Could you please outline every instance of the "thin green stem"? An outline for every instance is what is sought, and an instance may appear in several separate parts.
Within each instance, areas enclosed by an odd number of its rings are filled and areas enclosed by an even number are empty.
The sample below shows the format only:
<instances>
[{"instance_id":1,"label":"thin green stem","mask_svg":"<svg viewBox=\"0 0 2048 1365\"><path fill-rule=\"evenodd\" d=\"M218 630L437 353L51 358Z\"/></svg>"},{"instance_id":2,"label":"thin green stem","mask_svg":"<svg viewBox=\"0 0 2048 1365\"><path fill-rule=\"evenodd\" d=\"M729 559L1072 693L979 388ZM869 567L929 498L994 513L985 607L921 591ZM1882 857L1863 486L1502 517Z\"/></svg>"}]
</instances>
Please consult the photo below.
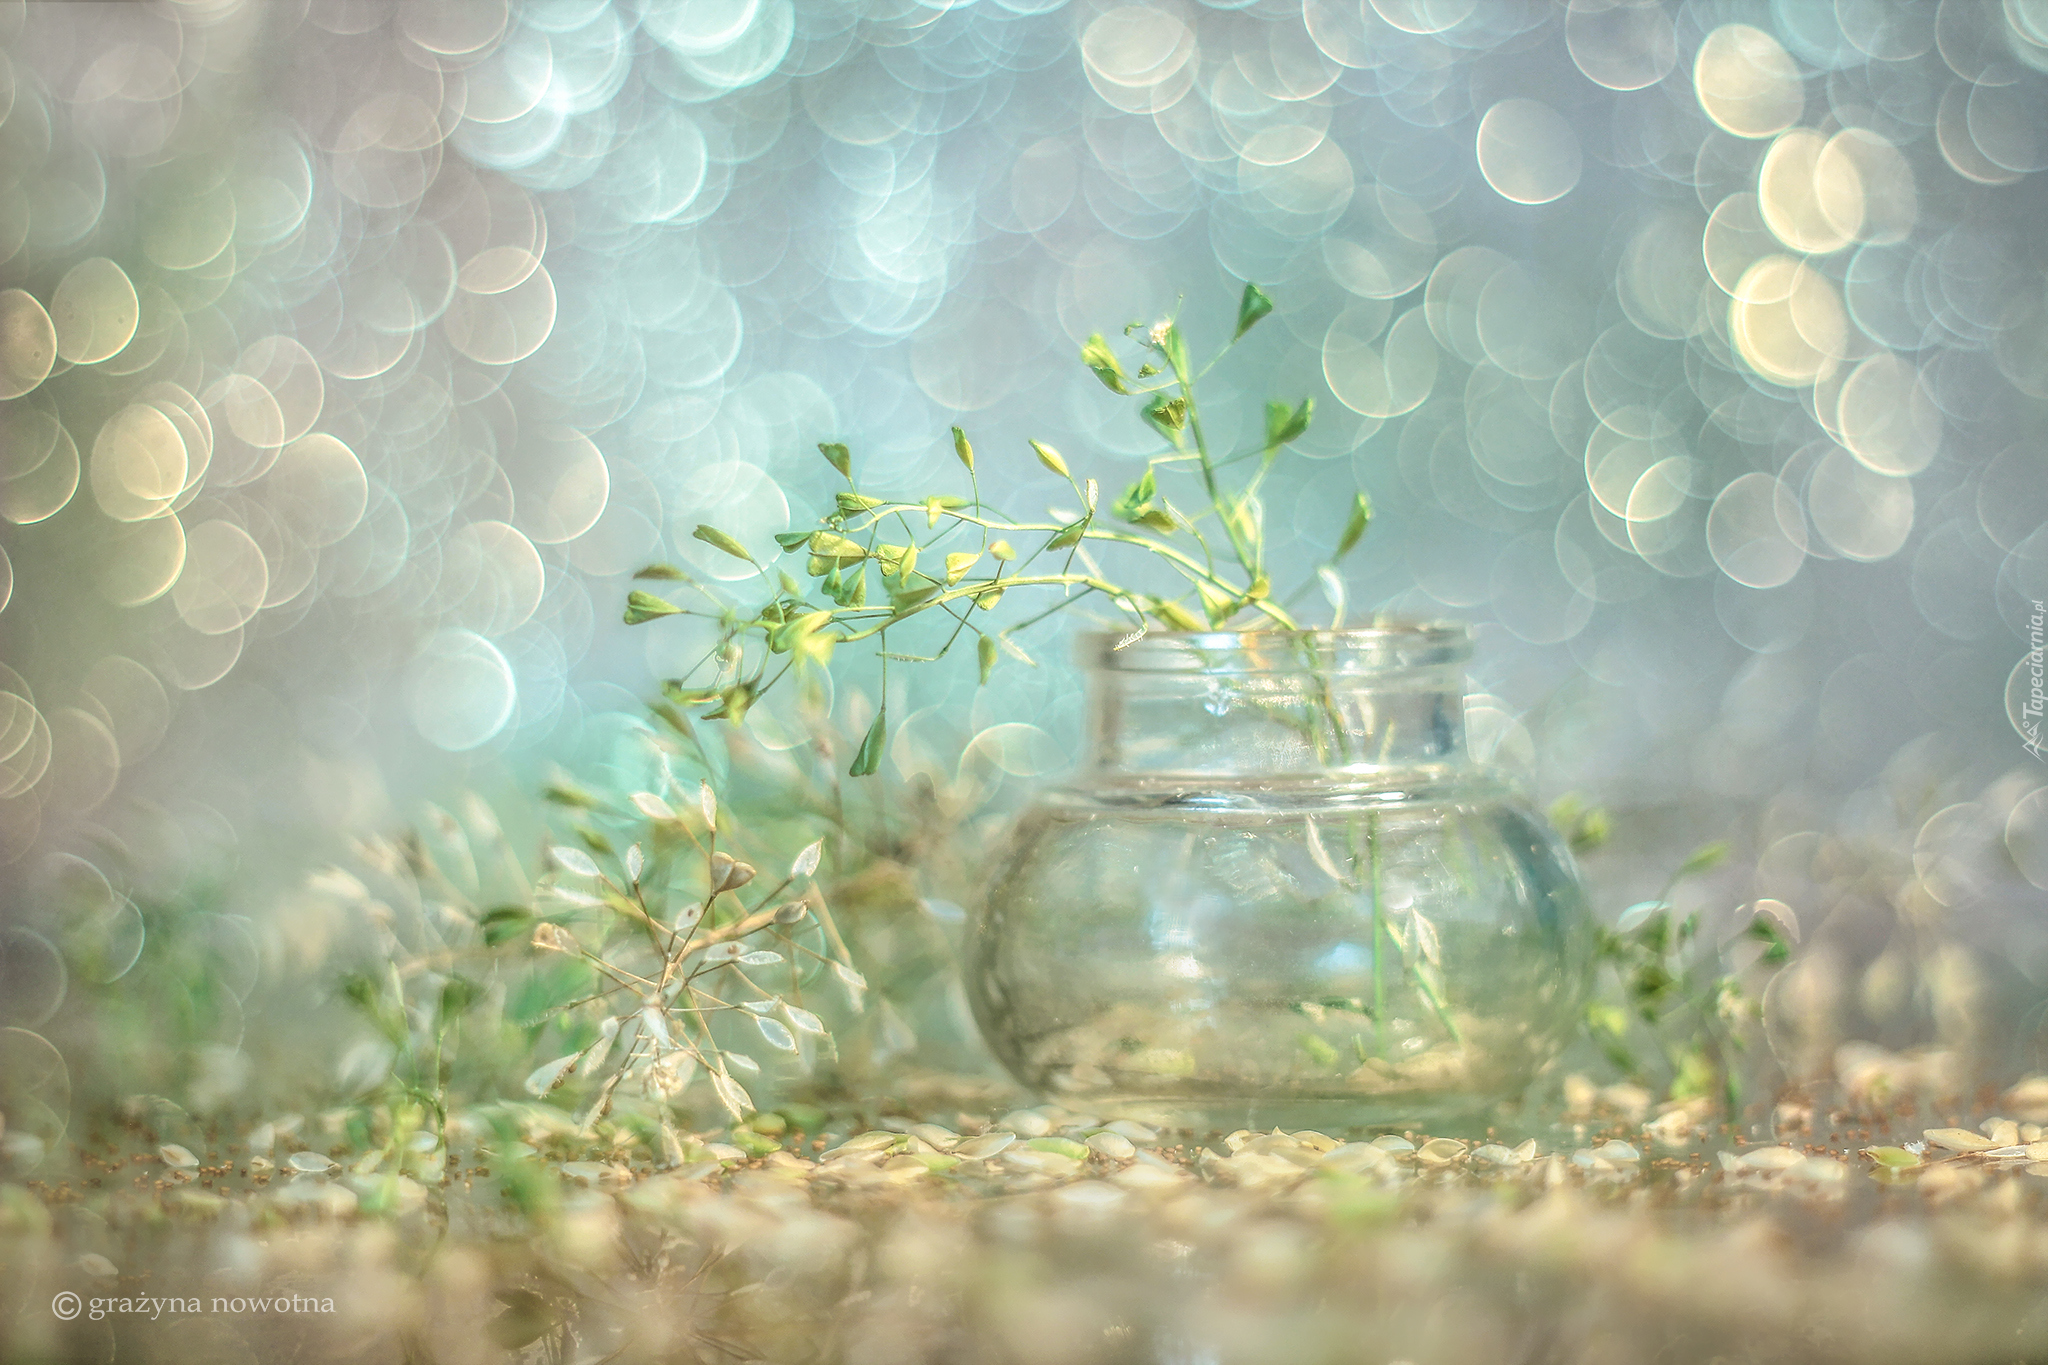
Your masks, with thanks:
<instances>
[{"instance_id":1,"label":"thin green stem","mask_svg":"<svg viewBox=\"0 0 2048 1365\"><path fill-rule=\"evenodd\" d=\"M1378 812L1374 811L1367 814L1367 836L1368 876L1372 910L1372 931L1373 941L1372 964L1373 1012L1375 1051L1384 1056L1384 1038L1386 999L1383 967L1386 931L1384 916Z\"/></svg>"}]
</instances>

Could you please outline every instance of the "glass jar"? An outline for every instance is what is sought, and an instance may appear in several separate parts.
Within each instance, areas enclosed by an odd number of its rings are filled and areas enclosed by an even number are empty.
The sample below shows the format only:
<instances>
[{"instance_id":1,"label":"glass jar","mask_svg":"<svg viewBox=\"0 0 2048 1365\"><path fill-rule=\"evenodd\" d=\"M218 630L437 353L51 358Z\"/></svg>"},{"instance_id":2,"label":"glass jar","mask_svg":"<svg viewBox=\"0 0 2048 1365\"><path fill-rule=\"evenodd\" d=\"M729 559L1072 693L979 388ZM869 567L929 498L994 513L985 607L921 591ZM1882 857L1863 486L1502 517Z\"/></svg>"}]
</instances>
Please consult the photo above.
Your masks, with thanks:
<instances>
[{"instance_id":1,"label":"glass jar","mask_svg":"<svg viewBox=\"0 0 2048 1365\"><path fill-rule=\"evenodd\" d=\"M967 991L988 1044L1020 1082L1065 1105L1189 1127L1351 1127L1488 1117L1516 1100L1570 1039L1591 981L1596 935L1569 852L1536 809L1467 756L1463 714L1470 633L1456 624L1393 624L1353 630L1084 636L1079 649L1090 676L1091 757L1072 786L1044 794L1023 814L972 928Z\"/></svg>"}]
</instances>

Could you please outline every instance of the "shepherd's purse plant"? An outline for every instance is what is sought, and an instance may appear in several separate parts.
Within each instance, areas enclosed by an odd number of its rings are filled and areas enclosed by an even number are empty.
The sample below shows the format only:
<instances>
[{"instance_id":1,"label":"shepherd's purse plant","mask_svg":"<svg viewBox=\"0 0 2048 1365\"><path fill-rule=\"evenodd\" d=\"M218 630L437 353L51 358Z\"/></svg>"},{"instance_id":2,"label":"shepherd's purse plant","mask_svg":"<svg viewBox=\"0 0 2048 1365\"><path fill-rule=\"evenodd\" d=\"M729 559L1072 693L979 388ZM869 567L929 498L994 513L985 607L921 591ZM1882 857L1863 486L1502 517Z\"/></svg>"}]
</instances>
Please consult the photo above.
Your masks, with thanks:
<instances>
[{"instance_id":1,"label":"shepherd's purse plant","mask_svg":"<svg viewBox=\"0 0 2048 1365\"><path fill-rule=\"evenodd\" d=\"M664 683L666 702L711 719L741 720L760 697L794 670L826 664L839 646L872 643L885 675L889 661L932 662L971 636L983 683L1005 654L1032 663L1014 636L1063 610L1093 598L1113 608L1136 636L1156 624L1172 630L1299 629L1291 604L1319 582L1342 624L1343 586L1334 568L1360 541L1372 519L1369 499L1357 493L1329 559L1293 593L1276 597L1270 573L1262 485L1285 450L1309 429L1314 400L1267 403L1262 440L1244 449L1218 454L1205 434L1197 384L1274 306L1257 284L1245 285L1233 335L1206 364L1196 365L1175 319L1128 325L1124 336L1138 348L1135 370L1099 332L1088 339L1080 358L1110 391L1137 400L1141 417L1164 445L1137 480L1105 504L1097 480L1076 475L1065 456L1041 440L1027 442L1036 458L1078 502L1037 519L1014 518L982 495L974 447L959 426L950 433L968 491L899 501L863 493L848 446L827 442L818 448L847 484L814 528L777 535L778 554L760 554L711 524L695 527L695 538L754 567L754 596L746 601L671 564L651 565L638 578L678 582L695 595L679 603L645 590L631 591L624 614L628 625L688 614L715 621L718 640L688 675ZM1178 591L1147 592L1107 575L1095 554L1109 549L1148 556L1180 582ZM891 651L888 632L937 615L951 623L933 653ZM886 690L849 770L862 777L877 769L887 738ZM991 614L1012 591L1053 597L1044 608L1000 628ZM1168 496L1168 480L1194 484L1185 502Z\"/></svg>"}]
</instances>

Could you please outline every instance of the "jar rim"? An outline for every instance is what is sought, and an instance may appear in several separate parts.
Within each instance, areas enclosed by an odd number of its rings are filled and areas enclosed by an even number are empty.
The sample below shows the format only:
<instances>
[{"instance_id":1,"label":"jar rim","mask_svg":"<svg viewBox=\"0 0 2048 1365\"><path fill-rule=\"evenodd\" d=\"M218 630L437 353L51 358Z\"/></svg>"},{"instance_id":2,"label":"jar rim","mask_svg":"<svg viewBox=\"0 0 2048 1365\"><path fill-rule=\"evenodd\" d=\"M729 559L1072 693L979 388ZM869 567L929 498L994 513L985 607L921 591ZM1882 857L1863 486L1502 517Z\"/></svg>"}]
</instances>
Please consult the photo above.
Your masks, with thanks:
<instances>
[{"instance_id":1,"label":"jar rim","mask_svg":"<svg viewBox=\"0 0 2048 1365\"><path fill-rule=\"evenodd\" d=\"M1313 666L1345 671L1404 669L1459 663L1471 656L1472 630L1463 622L1390 617L1365 625L1335 629L1265 629L1241 631L1089 631L1078 635L1077 653L1084 664L1121 671L1226 672L1296 672Z\"/></svg>"}]
</instances>

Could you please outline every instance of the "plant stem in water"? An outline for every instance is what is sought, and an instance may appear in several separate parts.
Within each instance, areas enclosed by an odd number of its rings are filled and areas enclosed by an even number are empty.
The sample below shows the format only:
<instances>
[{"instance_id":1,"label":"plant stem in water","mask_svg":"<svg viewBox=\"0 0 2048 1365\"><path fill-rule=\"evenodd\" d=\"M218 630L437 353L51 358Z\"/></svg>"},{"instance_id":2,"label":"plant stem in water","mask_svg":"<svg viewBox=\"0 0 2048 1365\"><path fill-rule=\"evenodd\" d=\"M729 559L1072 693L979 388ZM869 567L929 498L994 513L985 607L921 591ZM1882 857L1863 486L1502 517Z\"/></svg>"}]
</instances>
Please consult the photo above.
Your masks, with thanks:
<instances>
[{"instance_id":1,"label":"plant stem in water","mask_svg":"<svg viewBox=\"0 0 2048 1365\"><path fill-rule=\"evenodd\" d=\"M1372 905L1373 947L1372 956L1375 1050L1384 1056L1385 1001L1385 984L1383 970L1385 933L1382 897L1379 828L1379 817L1376 811L1367 815L1367 831L1369 882Z\"/></svg>"}]
</instances>

